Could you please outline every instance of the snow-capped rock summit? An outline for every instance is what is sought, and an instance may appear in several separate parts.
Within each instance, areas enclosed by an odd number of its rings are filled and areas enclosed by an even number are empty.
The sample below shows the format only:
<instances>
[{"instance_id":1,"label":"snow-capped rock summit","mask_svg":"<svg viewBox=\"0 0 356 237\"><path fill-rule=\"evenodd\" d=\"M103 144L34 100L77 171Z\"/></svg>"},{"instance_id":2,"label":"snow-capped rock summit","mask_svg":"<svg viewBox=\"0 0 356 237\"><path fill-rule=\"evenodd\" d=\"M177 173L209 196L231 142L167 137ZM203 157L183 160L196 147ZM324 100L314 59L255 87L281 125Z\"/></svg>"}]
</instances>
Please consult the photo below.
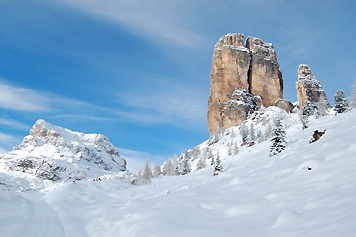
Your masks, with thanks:
<instances>
[{"instance_id":1,"label":"snow-capped rock summit","mask_svg":"<svg viewBox=\"0 0 356 237\"><path fill-rule=\"evenodd\" d=\"M126 161L120 157L118 150L110 141L106 136L99 134L87 134L76 132L53 125L41 119L35 123L30 131L30 135L26 136L18 147L14 147L12 152L3 155L0 159L0 168L7 171L24 175L34 176L46 180L58 181L59 180L78 180L86 178L90 174L93 176L110 171L115 172L126 171Z\"/></svg>"}]
</instances>

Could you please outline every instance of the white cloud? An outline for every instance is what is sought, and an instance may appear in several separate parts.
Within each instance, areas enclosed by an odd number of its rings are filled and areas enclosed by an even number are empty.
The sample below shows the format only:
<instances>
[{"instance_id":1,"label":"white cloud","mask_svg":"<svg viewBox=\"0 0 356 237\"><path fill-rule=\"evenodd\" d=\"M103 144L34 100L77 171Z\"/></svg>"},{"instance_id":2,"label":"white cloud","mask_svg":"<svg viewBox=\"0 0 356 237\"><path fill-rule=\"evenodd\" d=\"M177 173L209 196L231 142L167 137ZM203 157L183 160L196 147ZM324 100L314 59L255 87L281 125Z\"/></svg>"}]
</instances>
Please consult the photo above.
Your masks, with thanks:
<instances>
[{"instance_id":1,"label":"white cloud","mask_svg":"<svg viewBox=\"0 0 356 237\"><path fill-rule=\"evenodd\" d=\"M148 122L170 123L175 124L180 123L183 121L191 123L195 123L205 121L206 117L207 105L205 97L197 88L188 88L178 84L171 83L168 85L161 85L154 89L133 95L134 94L120 94L119 101L132 108L132 112L121 112L121 116L129 116L133 119Z\"/></svg>"},{"instance_id":2,"label":"white cloud","mask_svg":"<svg viewBox=\"0 0 356 237\"><path fill-rule=\"evenodd\" d=\"M124 0L103 0L99 1L93 0L59 0L84 11L97 17L101 17L122 26L132 33L139 35L142 37L149 37L156 40L167 41L181 46L198 47L206 40L201 36L192 30L187 29L190 24L187 12L191 7L192 3L189 1L185 1L175 2L163 0L148 1L138 0L132 0L128 1Z\"/></svg>"},{"instance_id":3,"label":"white cloud","mask_svg":"<svg viewBox=\"0 0 356 237\"><path fill-rule=\"evenodd\" d=\"M29 130L30 128L29 126L25 125L25 124L13 119L8 119L0 118L0 124L6 125L10 127L15 128L19 130Z\"/></svg>"},{"instance_id":4,"label":"white cloud","mask_svg":"<svg viewBox=\"0 0 356 237\"><path fill-rule=\"evenodd\" d=\"M5 109L9 109L13 110L34 112L43 111L50 111L52 110L49 103L49 99L39 93L34 91L30 89L19 88L4 84L0 80L0 107Z\"/></svg>"},{"instance_id":5,"label":"white cloud","mask_svg":"<svg viewBox=\"0 0 356 237\"><path fill-rule=\"evenodd\" d=\"M20 140L16 138L16 137L2 133L0 133L0 142L3 143L7 144L18 143L19 141Z\"/></svg>"}]
</instances>

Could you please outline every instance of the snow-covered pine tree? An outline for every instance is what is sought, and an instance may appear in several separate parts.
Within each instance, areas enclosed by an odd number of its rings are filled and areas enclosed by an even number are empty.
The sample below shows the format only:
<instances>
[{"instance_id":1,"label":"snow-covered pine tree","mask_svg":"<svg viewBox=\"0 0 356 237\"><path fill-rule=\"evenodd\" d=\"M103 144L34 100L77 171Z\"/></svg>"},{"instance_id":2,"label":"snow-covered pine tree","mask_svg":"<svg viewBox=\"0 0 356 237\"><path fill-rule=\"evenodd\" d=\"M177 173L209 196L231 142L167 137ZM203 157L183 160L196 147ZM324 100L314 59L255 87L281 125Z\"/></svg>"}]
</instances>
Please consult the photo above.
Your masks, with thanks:
<instances>
[{"instance_id":1,"label":"snow-covered pine tree","mask_svg":"<svg viewBox=\"0 0 356 237\"><path fill-rule=\"evenodd\" d=\"M172 169L173 169L172 167L173 163L172 165L172 160L171 158L166 161L165 162L163 166L163 169L162 174L166 176L168 176L172 175Z\"/></svg>"},{"instance_id":2,"label":"snow-covered pine tree","mask_svg":"<svg viewBox=\"0 0 356 237\"><path fill-rule=\"evenodd\" d=\"M301 123L302 123L302 130L306 129L307 127L308 129L309 117L308 115L304 115L303 113L303 109L299 110L298 110L297 114L299 118Z\"/></svg>"},{"instance_id":3,"label":"snow-covered pine tree","mask_svg":"<svg viewBox=\"0 0 356 237\"><path fill-rule=\"evenodd\" d=\"M194 147L192 150L192 155L193 159L195 159L199 157L201 153L201 151L199 147L197 146L198 147Z\"/></svg>"},{"instance_id":4,"label":"snow-covered pine tree","mask_svg":"<svg viewBox=\"0 0 356 237\"><path fill-rule=\"evenodd\" d=\"M217 151L216 160L214 170L214 176L220 175L218 174L221 172L223 172L223 167L222 169L221 162L219 152L220 151Z\"/></svg>"},{"instance_id":5,"label":"snow-covered pine tree","mask_svg":"<svg viewBox=\"0 0 356 237\"><path fill-rule=\"evenodd\" d=\"M325 116L327 114L328 104L326 99L324 95L325 94L321 94L319 98L319 101L317 103L317 118L320 117Z\"/></svg>"},{"instance_id":6,"label":"snow-covered pine tree","mask_svg":"<svg viewBox=\"0 0 356 237\"><path fill-rule=\"evenodd\" d=\"M153 172L153 177L156 178L160 177L161 173L161 168L157 163L156 165Z\"/></svg>"},{"instance_id":7,"label":"snow-covered pine tree","mask_svg":"<svg viewBox=\"0 0 356 237\"><path fill-rule=\"evenodd\" d=\"M281 152L285 149L286 145L286 141L285 143L286 137L286 133L282 124L280 120L281 119L277 117L275 120L275 126L273 130L273 136L271 140L272 141L272 145L270 149L270 156L273 156Z\"/></svg>"},{"instance_id":8,"label":"snow-covered pine tree","mask_svg":"<svg viewBox=\"0 0 356 237\"><path fill-rule=\"evenodd\" d=\"M273 129L270 120L267 124L267 125L264 135L264 141L265 141L272 137L272 133Z\"/></svg>"},{"instance_id":9,"label":"snow-covered pine tree","mask_svg":"<svg viewBox=\"0 0 356 237\"><path fill-rule=\"evenodd\" d=\"M250 130L250 144L253 145L256 140L256 137L254 125L255 124L251 123Z\"/></svg>"},{"instance_id":10,"label":"snow-covered pine tree","mask_svg":"<svg viewBox=\"0 0 356 237\"><path fill-rule=\"evenodd\" d=\"M317 105L316 102L315 102L308 101L303 104L302 113L302 115L309 116L315 115L314 114L317 109Z\"/></svg>"},{"instance_id":11,"label":"snow-covered pine tree","mask_svg":"<svg viewBox=\"0 0 356 237\"><path fill-rule=\"evenodd\" d=\"M233 155L236 156L239 152L239 150L237 142L234 144L233 151Z\"/></svg>"},{"instance_id":12,"label":"snow-covered pine tree","mask_svg":"<svg viewBox=\"0 0 356 237\"><path fill-rule=\"evenodd\" d=\"M211 159L213 157L212 152L212 150L208 147L206 148L207 154L206 159Z\"/></svg>"},{"instance_id":13,"label":"snow-covered pine tree","mask_svg":"<svg viewBox=\"0 0 356 237\"><path fill-rule=\"evenodd\" d=\"M236 136L236 134L234 128L231 128L231 134L230 132L231 138L235 138Z\"/></svg>"},{"instance_id":14,"label":"snow-covered pine tree","mask_svg":"<svg viewBox=\"0 0 356 237\"><path fill-rule=\"evenodd\" d=\"M198 170L206 167L206 156L201 156L198 160L196 167L196 170Z\"/></svg>"},{"instance_id":15,"label":"snow-covered pine tree","mask_svg":"<svg viewBox=\"0 0 356 237\"><path fill-rule=\"evenodd\" d=\"M228 156L231 156L232 154L232 144L229 143L228 146Z\"/></svg>"},{"instance_id":16,"label":"snow-covered pine tree","mask_svg":"<svg viewBox=\"0 0 356 237\"><path fill-rule=\"evenodd\" d=\"M349 108L349 106L347 98L345 98L346 94L344 91L339 89L336 93L334 99L334 106L335 104L334 110L338 113L342 113L348 110Z\"/></svg>"},{"instance_id":17,"label":"snow-covered pine tree","mask_svg":"<svg viewBox=\"0 0 356 237\"><path fill-rule=\"evenodd\" d=\"M240 120L239 121L239 128L240 134L242 138L242 144L245 145L247 143L249 132L248 128L246 124Z\"/></svg>"},{"instance_id":18,"label":"snow-covered pine tree","mask_svg":"<svg viewBox=\"0 0 356 237\"><path fill-rule=\"evenodd\" d=\"M211 157L211 165L215 165L215 159L213 155Z\"/></svg>"},{"instance_id":19,"label":"snow-covered pine tree","mask_svg":"<svg viewBox=\"0 0 356 237\"><path fill-rule=\"evenodd\" d=\"M145 165L143 169L142 176L143 184L146 184L147 185L151 183L152 174L152 170L151 170L149 161L150 161L148 157L146 160L146 161Z\"/></svg>"},{"instance_id":20,"label":"snow-covered pine tree","mask_svg":"<svg viewBox=\"0 0 356 237\"><path fill-rule=\"evenodd\" d=\"M175 176L179 175L179 169L180 157L179 159L175 153L174 156L172 160L172 175Z\"/></svg>"},{"instance_id":21,"label":"snow-covered pine tree","mask_svg":"<svg viewBox=\"0 0 356 237\"><path fill-rule=\"evenodd\" d=\"M184 158L182 162L181 170L180 174L183 175L185 175L191 172L190 166L189 164L189 160L185 155Z\"/></svg>"},{"instance_id":22,"label":"snow-covered pine tree","mask_svg":"<svg viewBox=\"0 0 356 237\"><path fill-rule=\"evenodd\" d=\"M143 179L141 170L139 170L136 174L134 180L133 179L132 184L138 185L142 185Z\"/></svg>"}]
</instances>

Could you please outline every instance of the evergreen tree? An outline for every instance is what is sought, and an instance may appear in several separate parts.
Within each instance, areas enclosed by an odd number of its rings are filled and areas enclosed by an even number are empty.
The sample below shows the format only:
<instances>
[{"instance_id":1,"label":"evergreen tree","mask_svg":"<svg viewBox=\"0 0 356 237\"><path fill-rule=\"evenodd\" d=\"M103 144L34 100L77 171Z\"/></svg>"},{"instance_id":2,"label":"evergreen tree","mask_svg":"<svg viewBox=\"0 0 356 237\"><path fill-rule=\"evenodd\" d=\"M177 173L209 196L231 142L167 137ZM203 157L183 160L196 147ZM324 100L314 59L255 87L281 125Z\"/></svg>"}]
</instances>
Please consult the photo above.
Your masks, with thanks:
<instances>
[{"instance_id":1,"label":"evergreen tree","mask_svg":"<svg viewBox=\"0 0 356 237\"><path fill-rule=\"evenodd\" d=\"M221 162L219 152L220 151L217 151L216 160L214 170L214 176L220 175L218 174L221 172L223 172L223 167L222 169Z\"/></svg>"},{"instance_id":2,"label":"evergreen tree","mask_svg":"<svg viewBox=\"0 0 356 237\"><path fill-rule=\"evenodd\" d=\"M307 128L308 128L309 118L308 116L303 114L303 110L298 110L298 113L297 113L299 117L300 121L302 124L302 128L303 130Z\"/></svg>"},{"instance_id":3,"label":"evergreen tree","mask_svg":"<svg viewBox=\"0 0 356 237\"><path fill-rule=\"evenodd\" d=\"M242 143L243 145L247 143L249 132L248 128L244 122L241 122L241 120L239 120L239 128L240 134L242 138Z\"/></svg>"},{"instance_id":4,"label":"evergreen tree","mask_svg":"<svg viewBox=\"0 0 356 237\"><path fill-rule=\"evenodd\" d=\"M234 128L231 128L231 134L230 132L231 138L235 138L236 136L236 134Z\"/></svg>"},{"instance_id":5,"label":"evergreen tree","mask_svg":"<svg viewBox=\"0 0 356 237\"><path fill-rule=\"evenodd\" d=\"M157 163L154 169L153 176L154 178L158 178L161 174L161 168Z\"/></svg>"},{"instance_id":6,"label":"evergreen tree","mask_svg":"<svg viewBox=\"0 0 356 237\"><path fill-rule=\"evenodd\" d=\"M273 129L271 123L272 122L268 122L264 135L266 141L267 140L271 137L272 137L272 133Z\"/></svg>"},{"instance_id":7,"label":"evergreen tree","mask_svg":"<svg viewBox=\"0 0 356 237\"><path fill-rule=\"evenodd\" d=\"M211 165L215 165L215 160L213 154L211 157Z\"/></svg>"},{"instance_id":8,"label":"evergreen tree","mask_svg":"<svg viewBox=\"0 0 356 237\"><path fill-rule=\"evenodd\" d=\"M209 159L212 159L213 157L212 151L209 147L205 148L207 149L207 157L205 158Z\"/></svg>"},{"instance_id":9,"label":"evergreen tree","mask_svg":"<svg viewBox=\"0 0 356 237\"><path fill-rule=\"evenodd\" d=\"M250 130L250 142L253 143L255 142L256 138L255 130L254 125L255 124L251 123Z\"/></svg>"},{"instance_id":10,"label":"evergreen tree","mask_svg":"<svg viewBox=\"0 0 356 237\"><path fill-rule=\"evenodd\" d=\"M147 158L146 161L145 165L143 169L142 176L143 184L150 184L151 182L152 175L152 171L150 167L149 158Z\"/></svg>"},{"instance_id":11,"label":"evergreen tree","mask_svg":"<svg viewBox=\"0 0 356 237\"><path fill-rule=\"evenodd\" d=\"M185 175L191 172L190 166L189 163L189 159L186 157L185 156L182 162L182 165L180 174L183 175Z\"/></svg>"},{"instance_id":12,"label":"evergreen tree","mask_svg":"<svg viewBox=\"0 0 356 237\"><path fill-rule=\"evenodd\" d=\"M172 175L172 169L173 169L172 167L173 163L172 165L172 160L171 158L166 161L165 162L163 166L163 175L168 176Z\"/></svg>"},{"instance_id":13,"label":"evergreen tree","mask_svg":"<svg viewBox=\"0 0 356 237\"><path fill-rule=\"evenodd\" d=\"M142 174L141 170L140 170L136 173L135 178L131 183L135 185L142 185L143 180L142 175Z\"/></svg>"},{"instance_id":14,"label":"evergreen tree","mask_svg":"<svg viewBox=\"0 0 356 237\"><path fill-rule=\"evenodd\" d=\"M319 101L317 103L317 117L321 117L326 115L327 114L328 104L326 99L324 95L325 94L321 94L319 98Z\"/></svg>"},{"instance_id":15,"label":"evergreen tree","mask_svg":"<svg viewBox=\"0 0 356 237\"><path fill-rule=\"evenodd\" d=\"M275 127L273 130L273 136L271 140L272 141L272 145L270 149L270 156L273 156L281 152L285 149L286 145L285 141L286 137L286 133L281 122L279 118L276 118L275 123Z\"/></svg>"},{"instance_id":16,"label":"evergreen tree","mask_svg":"<svg viewBox=\"0 0 356 237\"><path fill-rule=\"evenodd\" d=\"M204 168L205 168L206 164L206 158L203 156L201 156L198 161L196 168L196 170L198 170Z\"/></svg>"},{"instance_id":17,"label":"evergreen tree","mask_svg":"<svg viewBox=\"0 0 356 237\"><path fill-rule=\"evenodd\" d=\"M345 98L346 94L344 91L339 89L336 93L334 99L334 106L335 104L334 110L338 113L342 113L348 110L349 108L348 100Z\"/></svg>"},{"instance_id":18,"label":"evergreen tree","mask_svg":"<svg viewBox=\"0 0 356 237\"><path fill-rule=\"evenodd\" d=\"M237 142L234 144L233 153L233 155L236 156L239 152L239 150Z\"/></svg>"},{"instance_id":19,"label":"evergreen tree","mask_svg":"<svg viewBox=\"0 0 356 237\"><path fill-rule=\"evenodd\" d=\"M303 104L302 115L309 116L315 115L314 114L317 109L317 105L316 102L315 102L308 101Z\"/></svg>"},{"instance_id":20,"label":"evergreen tree","mask_svg":"<svg viewBox=\"0 0 356 237\"><path fill-rule=\"evenodd\" d=\"M232 146L229 142L228 147L228 156L231 156L232 154Z\"/></svg>"}]
</instances>

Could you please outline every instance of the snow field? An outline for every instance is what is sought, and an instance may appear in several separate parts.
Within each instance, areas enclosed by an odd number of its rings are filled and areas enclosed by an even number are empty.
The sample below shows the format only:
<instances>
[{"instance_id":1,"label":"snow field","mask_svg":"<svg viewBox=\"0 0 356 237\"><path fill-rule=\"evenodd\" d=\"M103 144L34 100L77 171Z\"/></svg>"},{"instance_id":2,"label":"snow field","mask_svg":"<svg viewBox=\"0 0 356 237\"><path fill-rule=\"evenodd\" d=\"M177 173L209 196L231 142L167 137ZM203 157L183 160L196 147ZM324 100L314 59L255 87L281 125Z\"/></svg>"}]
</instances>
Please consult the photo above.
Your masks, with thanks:
<instances>
[{"instance_id":1,"label":"snow field","mask_svg":"<svg viewBox=\"0 0 356 237\"><path fill-rule=\"evenodd\" d=\"M356 236L356 119L356 109L344 114L324 116L316 120L311 118L308 129L302 130L301 123L295 124L295 114L286 114L281 123L287 124L287 148L276 156L269 157L270 140L248 147L241 147L238 156L228 156L226 143L231 142L231 137L227 135L221 138L219 142L211 146L214 154L219 150L224 171L213 178L213 167L209 166L184 176L166 176L152 180L150 185L134 186L119 178L105 179L96 182L85 180L73 183L66 183L47 193L36 192L28 193L5 191L0 193L0 202L1 212L0 227L7 236L146 236L276 236ZM308 144L315 129L327 132L316 143ZM233 140L242 141L238 134ZM206 141L200 147L208 146ZM256 125L256 130L264 128Z\"/></svg>"}]
</instances>

